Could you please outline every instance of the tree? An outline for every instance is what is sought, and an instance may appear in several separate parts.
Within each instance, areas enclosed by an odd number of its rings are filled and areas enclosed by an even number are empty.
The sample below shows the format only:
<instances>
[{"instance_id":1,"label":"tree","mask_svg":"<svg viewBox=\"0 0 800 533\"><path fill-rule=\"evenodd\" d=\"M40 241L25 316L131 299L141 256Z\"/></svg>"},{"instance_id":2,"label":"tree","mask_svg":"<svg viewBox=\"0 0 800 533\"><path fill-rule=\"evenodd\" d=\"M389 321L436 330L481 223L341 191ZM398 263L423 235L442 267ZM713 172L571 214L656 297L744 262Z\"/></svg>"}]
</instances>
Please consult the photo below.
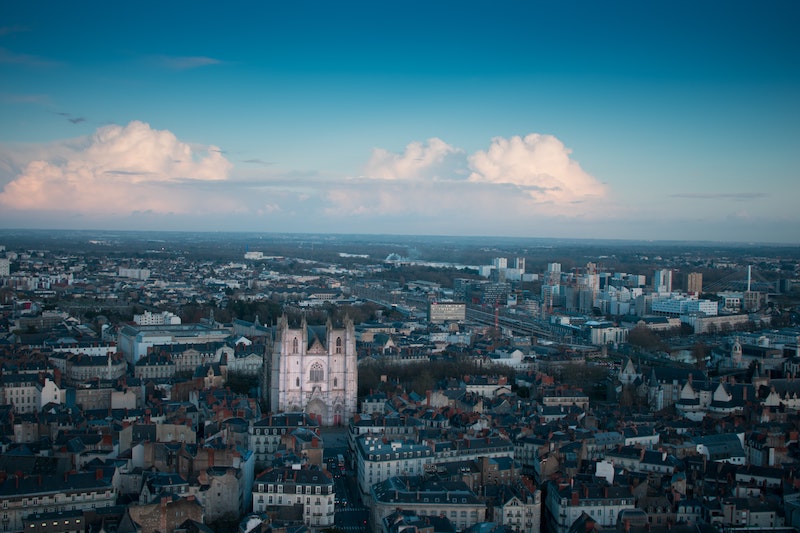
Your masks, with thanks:
<instances>
[{"instance_id":1,"label":"tree","mask_svg":"<svg viewBox=\"0 0 800 533\"><path fill-rule=\"evenodd\" d=\"M695 364L697 368L701 369L705 369L706 365L706 358L709 352L709 348L707 344L702 341L698 341L693 345L692 350L692 354L695 359Z\"/></svg>"},{"instance_id":2,"label":"tree","mask_svg":"<svg viewBox=\"0 0 800 533\"><path fill-rule=\"evenodd\" d=\"M628 333L628 342L633 345L646 350L654 350L659 346L660 340L650 329L643 325L637 325Z\"/></svg>"}]
</instances>

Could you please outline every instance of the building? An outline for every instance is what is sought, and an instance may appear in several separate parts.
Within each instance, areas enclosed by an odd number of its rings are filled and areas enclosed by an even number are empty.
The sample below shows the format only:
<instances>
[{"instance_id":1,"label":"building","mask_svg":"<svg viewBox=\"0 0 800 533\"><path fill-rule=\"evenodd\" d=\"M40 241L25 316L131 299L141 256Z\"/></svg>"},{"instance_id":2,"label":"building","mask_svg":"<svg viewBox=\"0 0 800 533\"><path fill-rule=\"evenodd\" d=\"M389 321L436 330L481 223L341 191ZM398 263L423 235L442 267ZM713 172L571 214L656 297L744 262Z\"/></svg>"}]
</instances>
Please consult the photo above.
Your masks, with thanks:
<instances>
[{"instance_id":1,"label":"building","mask_svg":"<svg viewBox=\"0 0 800 533\"><path fill-rule=\"evenodd\" d=\"M718 306L717 302L709 300L693 298L689 298L682 296L673 296L669 297L657 297L652 300L652 313L657 315L666 316L678 317L689 314L700 314L703 316L716 316L718 313Z\"/></svg>"},{"instance_id":2,"label":"building","mask_svg":"<svg viewBox=\"0 0 800 533\"><path fill-rule=\"evenodd\" d=\"M662 269L654 271L653 282L653 288L654 292L659 294L672 292L672 270L666 269Z\"/></svg>"},{"instance_id":3,"label":"building","mask_svg":"<svg viewBox=\"0 0 800 533\"><path fill-rule=\"evenodd\" d=\"M230 330L223 328L218 328L198 323L188 324L147 326L125 325L118 331L118 349L129 363L134 364L152 348L157 345L194 345L206 343L223 342L230 336Z\"/></svg>"},{"instance_id":4,"label":"building","mask_svg":"<svg viewBox=\"0 0 800 533\"><path fill-rule=\"evenodd\" d=\"M254 513L273 513L277 515L283 507L302 509L302 522L308 526L319 528L334 526L334 510L335 494L333 478L330 473L317 468L296 468L270 468L256 477L253 487L252 504Z\"/></svg>"},{"instance_id":5,"label":"building","mask_svg":"<svg viewBox=\"0 0 800 533\"><path fill-rule=\"evenodd\" d=\"M116 504L117 492L102 468L95 471L84 473L66 473L62 475L25 475L21 472L8 476L0 485L0 530L5 531L23 531L23 521L30 515L59 511L88 510L112 506Z\"/></svg>"},{"instance_id":6,"label":"building","mask_svg":"<svg viewBox=\"0 0 800 533\"><path fill-rule=\"evenodd\" d=\"M432 323L457 322L462 322L465 320L466 308L466 303L446 302L430 302L428 310L428 321Z\"/></svg>"},{"instance_id":7,"label":"building","mask_svg":"<svg viewBox=\"0 0 800 533\"><path fill-rule=\"evenodd\" d=\"M630 486L609 485L604 481L586 482L573 482L558 484L549 480L546 502L548 529L551 533L568 533L575 522L579 520L584 513L589 516L599 525L605 527L613 527L617 525L617 519L622 510L633 510L635 506L635 500Z\"/></svg>"},{"instance_id":8,"label":"building","mask_svg":"<svg viewBox=\"0 0 800 533\"><path fill-rule=\"evenodd\" d=\"M528 479L524 479L519 483L512 485L502 485L498 495L498 500L494 511L496 521L514 531L529 533L539 533L541 529L541 512L542 508L541 491L537 488Z\"/></svg>"},{"instance_id":9,"label":"building","mask_svg":"<svg viewBox=\"0 0 800 533\"><path fill-rule=\"evenodd\" d=\"M299 412L292 413L280 413L268 416L250 425L249 430L249 449L254 453L256 466L265 466L279 449L283 440L295 430L299 428L306 428L315 432L319 429L317 422L305 413Z\"/></svg>"},{"instance_id":10,"label":"building","mask_svg":"<svg viewBox=\"0 0 800 533\"><path fill-rule=\"evenodd\" d=\"M448 518L459 532L486 520L486 505L464 482L450 481L437 481L420 476L401 477L397 475L373 486L371 495L372 505L372 530L376 531L385 517L399 509L413 512L420 517L431 516Z\"/></svg>"},{"instance_id":11,"label":"building","mask_svg":"<svg viewBox=\"0 0 800 533\"><path fill-rule=\"evenodd\" d=\"M41 397L42 385L39 380L38 376L26 374L5 374L0 377L0 397L4 404L12 405L15 414L37 413L41 406Z\"/></svg>"},{"instance_id":12,"label":"building","mask_svg":"<svg viewBox=\"0 0 800 533\"><path fill-rule=\"evenodd\" d=\"M334 328L329 320L326 326L309 326L304 320L299 328L290 328L286 316L280 319L273 344L269 389L270 393L270 407L274 412L297 411L306 412L322 426L344 425L357 411L357 361L355 331L351 319L346 319L343 328Z\"/></svg>"},{"instance_id":13,"label":"building","mask_svg":"<svg viewBox=\"0 0 800 533\"><path fill-rule=\"evenodd\" d=\"M382 438L368 435L358 439L356 448L357 460L358 485L363 497L369 495L371 487L375 484L386 480L394 476L415 476L424 474L427 465L433 464L434 453L430 447L422 445L402 442L400 440L384 443Z\"/></svg>"},{"instance_id":14,"label":"building","mask_svg":"<svg viewBox=\"0 0 800 533\"><path fill-rule=\"evenodd\" d=\"M146 326L159 325L174 325L181 324L181 318L168 311L164 311L160 313L152 313L149 311L145 311L141 314L134 314L133 320L138 325Z\"/></svg>"},{"instance_id":15,"label":"building","mask_svg":"<svg viewBox=\"0 0 800 533\"><path fill-rule=\"evenodd\" d=\"M688 274L687 278L686 289L686 293L697 295L701 293L703 288L703 277L702 273L693 272Z\"/></svg>"},{"instance_id":16,"label":"building","mask_svg":"<svg viewBox=\"0 0 800 533\"><path fill-rule=\"evenodd\" d=\"M174 363L167 354L151 352L137 361L134 367L134 376L138 379L170 379L174 377L176 373L176 368Z\"/></svg>"}]
</instances>

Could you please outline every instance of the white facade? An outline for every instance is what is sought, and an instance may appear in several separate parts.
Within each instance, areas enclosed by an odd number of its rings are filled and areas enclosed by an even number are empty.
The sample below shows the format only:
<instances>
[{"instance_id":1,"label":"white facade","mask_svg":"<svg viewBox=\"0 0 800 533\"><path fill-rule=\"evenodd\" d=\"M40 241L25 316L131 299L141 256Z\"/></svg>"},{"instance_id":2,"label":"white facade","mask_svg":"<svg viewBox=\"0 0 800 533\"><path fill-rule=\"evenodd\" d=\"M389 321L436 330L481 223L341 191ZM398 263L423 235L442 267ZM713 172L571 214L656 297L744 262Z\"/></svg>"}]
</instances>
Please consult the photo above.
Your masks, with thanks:
<instances>
[{"instance_id":1,"label":"white facade","mask_svg":"<svg viewBox=\"0 0 800 533\"><path fill-rule=\"evenodd\" d=\"M170 325L181 324L181 318L168 311L155 314L145 310L143 314L134 314L134 322L139 325Z\"/></svg>"},{"instance_id":2,"label":"white facade","mask_svg":"<svg viewBox=\"0 0 800 533\"><path fill-rule=\"evenodd\" d=\"M302 506L304 523L309 526L316 527L326 527L334 525L334 503L335 495L333 479L329 473L321 470L286 468L268 469L254 480L252 495L253 513L262 513L277 507L287 507Z\"/></svg>"},{"instance_id":3,"label":"white facade","mask_svg":"<svg viewBox=\"0 0 800 533\"><path fill-rule=\"evenodd\" d=\"M355 332L352 321L347 319L343 328L334 329L330 322L325 326L308 326L304 319L300 329L289 328L287 317L282 317L279 322L274 342L271 362L270 407L274 412L303 411L312 416L320 425L329 426L344 424L357 412L357 361Z\"/></svg>"},{"instance_id":4,"label":"white facade","mask_svg":"<svg viewBox=\"0 0 800 533\"><path fill-rule=\"evenodd\" d=\"M33 375L19 374L2 376L0 383L0 398L4 399L3 403L13 405L13 409L15 413L20 414L34 413L38 411L41 405L41 392L42 388L37 376Z\"/></svg>"},{"instance_id":5,"label":"white facade","mask_svg":"<svg viewBox=\"0 0 800 533\"><path fill-rule=\"evenodd\" d=\"M425 472L425 466L433 463L434 454L431 448L424 445L403 443L396 441L384 445L382 438L375 436L366 436L359 439L356 449L357 455L357 468L358 478L357 482L362 494L367 495L374 484L387 480L394 476L422 476Z\"/></svg>"},{"instance_id":6,"label":"white facade","mask_svg":"<svg viewBox=\"0 0 800 533\"><path fill-rule=\"evenodd\" d=\"M590 342L594 345L604 345L618 343L623 343L627 341L628 330L626 328L616 327L597 327L590 330L591 337Z\"/></svg>"},{"instance_id":7,"label":"white facade","mask_svg":"<svg viewBox=\"0 0 800 533\"><path fill-rule=\"evenodd\" d=\"M694 313L702 313L707 316L716 316L718 313L718 304L710 300L701 300L679 296L664 298L655 298L652 303L652 312L656 314L679 317L678 316Z\"/></svg>"}]
</instances>

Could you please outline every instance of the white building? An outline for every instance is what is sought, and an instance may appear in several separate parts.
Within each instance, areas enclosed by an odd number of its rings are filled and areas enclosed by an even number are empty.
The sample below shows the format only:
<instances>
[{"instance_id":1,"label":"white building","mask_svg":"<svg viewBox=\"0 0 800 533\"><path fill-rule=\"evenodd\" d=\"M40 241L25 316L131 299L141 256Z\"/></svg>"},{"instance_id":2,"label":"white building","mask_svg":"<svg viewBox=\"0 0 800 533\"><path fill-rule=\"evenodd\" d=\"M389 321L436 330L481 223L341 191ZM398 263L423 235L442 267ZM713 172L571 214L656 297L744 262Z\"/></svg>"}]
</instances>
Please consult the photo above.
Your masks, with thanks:
<instances>
[{"instance_id":1,"label":"white building","mask_svg":"<svg viewBox=\"0 0 800 533\"><path fill-rule=\"evenodd\" d=\"M272 468L265 471L255 479L252 493L253 513L263 513L281 507L302 507L303 520L306 525L312 527L329 527L334 525L334 507L335 495L333 478L329 472L315 468Z\"/></svg>"},{"instance_id":2,"label":"white building","mask_svg":"<svg viewBox=\"0 0 800 533\"><path fill-rule=\"evenodd\" d=\"M695 313L701 313L707 316L716 316L718 313L718 304L714 301L679 295L675 295L668 297L657 297L652 300L652 314L677 317L684 315Z\"/></svg>"},{"instance_id":3,"label":"white building","mask_svg":"<svg viewBox=\"0 0 800 533\"><path fill-rule=\"evenodd\" d=\"M304 319L299 329L289 328L287 317L283 316L279 321L273 346L270 382L270 407L274 412L291 411L302 411L308 413L323 426L344 425L357 411L357 376L358 372L355 333L352 321L347 319L343 328L334 329L330 321L326 326L308 326Z\"/></svg>"},{"instance_id":4,"label":"white building","mask_svg":"<svg viewBox=\"0 0 800 533\"><path fill-rule=\"evenodd\" d=\"M424 474L426 465L432 464L434 459L434 452L430 447L422 445L405 443L398 440L385 444L381 438L376 436L365 436L358 439L356 445L357 461L358 485L362 495L368 495L372 486L377 483L384 481L394 476L420 476Z\"/></svg>"},{"instance_id":5,"label":"white building","mask_svg":"<svg viewBox=\"0 0 800 533\"><path fill-rule=\"evenodd\" d=\"M135 314L133 318L135 323L139 325L151 326L160 325L172 325L181 324L181 318L168 311L162 311L164 312L154 314L149 311L145 311L141 314Z\"/></svg>"}]
</instances>

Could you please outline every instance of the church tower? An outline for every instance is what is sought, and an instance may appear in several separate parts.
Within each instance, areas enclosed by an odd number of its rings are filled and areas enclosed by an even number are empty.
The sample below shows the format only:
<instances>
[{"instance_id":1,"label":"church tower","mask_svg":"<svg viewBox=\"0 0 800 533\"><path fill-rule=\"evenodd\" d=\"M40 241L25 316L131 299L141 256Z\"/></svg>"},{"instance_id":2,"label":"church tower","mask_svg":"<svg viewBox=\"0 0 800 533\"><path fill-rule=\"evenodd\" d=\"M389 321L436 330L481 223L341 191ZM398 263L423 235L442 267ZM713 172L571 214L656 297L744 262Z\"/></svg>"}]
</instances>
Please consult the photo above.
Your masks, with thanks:
<instances>
[{"instance_id":1,"label":"church tower","mask_svg":"<svg viewBox=\"0 0 800 533\"><path fill-rule=\"evenodd\" d=\"M740 368L742 359L742 347L738 337L736 337L733 344L731 351L731 355L732 365L735 368Z\"/></svg>"},{"instance_id":2,"label":"church tower","mask_svg":"<svg viewBox=\"0 0 800 533\"><path fill-rule=\"evenodd\" d=\"M305 412L324 426L345 425L357 410L357 362L355 332L352 320L346 318L342 328L335 328L329 319L325 326L309 326L304 317L299 328L290 328L286 316L281 316L277 326L271 355L270 410L277 412Z\"/></svg>"}]
</instances>

